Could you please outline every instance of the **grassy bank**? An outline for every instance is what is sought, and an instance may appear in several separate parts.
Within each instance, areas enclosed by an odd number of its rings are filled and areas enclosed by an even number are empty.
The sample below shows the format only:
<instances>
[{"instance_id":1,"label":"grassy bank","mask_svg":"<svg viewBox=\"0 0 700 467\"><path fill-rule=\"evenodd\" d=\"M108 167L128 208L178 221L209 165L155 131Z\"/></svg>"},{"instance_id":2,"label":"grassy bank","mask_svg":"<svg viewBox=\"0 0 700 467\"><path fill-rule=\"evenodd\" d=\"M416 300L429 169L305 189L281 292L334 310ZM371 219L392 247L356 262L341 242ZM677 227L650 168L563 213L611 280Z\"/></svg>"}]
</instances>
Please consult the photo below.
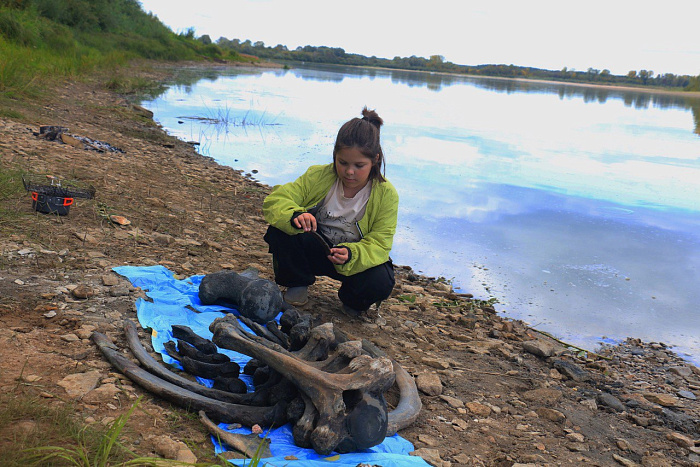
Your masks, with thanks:
<instances>
[{"instance_id":1,"label":"grassy bank","mask_svg":"<svg viewBox=\"0 0 700 467\"><path fill-rule=\"evenodd\" d=\"M182 60L236 61L248 60L234 51L224 51L214 44L206 44L196 39L192 30L182 34L175 34L154 16L144 12L137 0L0 0L0 98L36 97L42 93L47 81L65 78L73 78L101 69L113 69L131 60L140 58L171 61ZM17 119L18 115L3 115L0 109L0 115Z\"/></svg>"}]
</instances>

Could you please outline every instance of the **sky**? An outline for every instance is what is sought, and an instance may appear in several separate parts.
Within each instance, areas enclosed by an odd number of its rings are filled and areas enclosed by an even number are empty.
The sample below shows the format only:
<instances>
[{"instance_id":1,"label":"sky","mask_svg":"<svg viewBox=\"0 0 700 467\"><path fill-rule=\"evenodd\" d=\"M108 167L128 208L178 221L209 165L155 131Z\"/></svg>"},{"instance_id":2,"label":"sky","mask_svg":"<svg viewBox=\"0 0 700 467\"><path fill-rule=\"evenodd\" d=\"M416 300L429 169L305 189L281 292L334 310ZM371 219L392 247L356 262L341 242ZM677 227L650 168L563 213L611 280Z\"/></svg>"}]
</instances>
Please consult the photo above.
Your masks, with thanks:
<instances>
[{"instance_id":1,"label":"sky","mask_svg":"<svg viewBox=\"0 0 700 467\"><path fill-rule=\"evenodd\" d=\"M700 36L697 32L700 15L700 0L666 0L662 2L644 2L637 0L589 0L585 2L558 0L422 0L354 0L350 1L310 0L140 0L144 10L155 15L175 32L183 32L193 26L196 36L209 35L214 42L219 38L261 41L267 46L285 45L291 50L305 45L340 47L347 52L384 58L441 55L448 61L462 65L507 64L557 70L565 68L583 71L592 68L622 75L632 70L646 70L661 73L700 75Z\"/></svg>"}]
</instances>

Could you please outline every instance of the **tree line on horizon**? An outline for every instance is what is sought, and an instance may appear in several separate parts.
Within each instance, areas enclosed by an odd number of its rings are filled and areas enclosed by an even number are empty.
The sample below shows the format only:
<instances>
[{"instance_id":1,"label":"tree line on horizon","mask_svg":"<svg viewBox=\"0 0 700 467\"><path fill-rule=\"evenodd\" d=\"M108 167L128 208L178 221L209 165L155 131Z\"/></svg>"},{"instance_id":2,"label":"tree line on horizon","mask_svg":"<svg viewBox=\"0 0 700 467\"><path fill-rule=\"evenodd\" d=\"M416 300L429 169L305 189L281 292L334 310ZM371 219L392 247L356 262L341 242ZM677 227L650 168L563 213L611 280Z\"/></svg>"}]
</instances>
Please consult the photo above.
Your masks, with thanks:
<instances>
[{"instance_id":1,"label":"tree line on horizon","mask_svg":"<svg viewBox=\"0 0 700 467\"><path fill-rule=\"evenodd\" d=\"M320 46L302 46L290 51L286 46L279 44L273 47L266 46L262 41L251 42L250 40L229 39L222 37L215 42L220 48L242 54L255 56L261 59L377 67L423 71L514 78L529 78L573 82L621 85L650 86L689 91L700 91L700 76L678 75L671 73L655 73L651 69L631 70L625 75L615 75L606 69L588 68L585 72L565 67L560 70L552 70L503 64L461 65L446 61L442 55L433 55L428 58L415 56L407 57L396 56L392 59L365 56L346 52L343 48ZM213 43L208 35L203 35L199 39L205 43Z\"/></svg>"}]
</instances>

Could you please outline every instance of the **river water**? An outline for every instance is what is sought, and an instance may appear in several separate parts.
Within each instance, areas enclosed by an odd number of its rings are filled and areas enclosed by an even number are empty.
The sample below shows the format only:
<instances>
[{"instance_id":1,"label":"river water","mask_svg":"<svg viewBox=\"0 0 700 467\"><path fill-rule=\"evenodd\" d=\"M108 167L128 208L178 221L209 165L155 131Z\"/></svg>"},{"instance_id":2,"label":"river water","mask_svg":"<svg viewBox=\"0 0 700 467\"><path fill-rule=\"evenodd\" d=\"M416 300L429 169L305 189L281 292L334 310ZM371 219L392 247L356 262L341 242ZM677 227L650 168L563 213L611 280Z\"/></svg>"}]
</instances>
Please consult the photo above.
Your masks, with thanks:
<instances>
[{"instance_id":1,"label":"river water","mask_svg":"<svg viewBox=\"0 0 700 467\"><path fill-rule=\"evenodd\" d=\"M497 298L496 308L506 317L521 319L570 343L591 349L630 337L667 343L686 359L700 363L700 99L579 86L342 67L295 66L290 69L184 70L161 95L142 101L169 134L200 143L198 151L270 185L287 182L301 174L308 165L331 162L334 137L341 124L368 106L383 116L382 141L387 163L386 175L399 191L401 203L392 259L427 275L451 280L456 288L482 299Z\"/></svg>"}]
</instances>

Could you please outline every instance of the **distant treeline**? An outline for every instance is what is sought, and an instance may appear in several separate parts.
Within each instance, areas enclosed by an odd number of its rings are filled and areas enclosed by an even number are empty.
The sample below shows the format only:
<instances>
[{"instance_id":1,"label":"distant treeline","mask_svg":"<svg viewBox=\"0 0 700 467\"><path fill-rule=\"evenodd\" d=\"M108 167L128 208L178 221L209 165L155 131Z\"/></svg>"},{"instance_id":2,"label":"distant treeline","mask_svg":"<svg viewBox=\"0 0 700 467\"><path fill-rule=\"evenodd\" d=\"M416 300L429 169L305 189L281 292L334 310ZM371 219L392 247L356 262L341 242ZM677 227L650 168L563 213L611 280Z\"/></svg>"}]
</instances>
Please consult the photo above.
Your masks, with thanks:
<instances>
[{"instance_id":1,"label":"distant treeline","mask_svg":"<svg viewBox=\"0 0 700 467\"><path fill-rule=\"evenodd\" d=\"M651 70L632 70L626 75L614 75L607 69L601 70L590 68L585 71L564 68L558 71L510 65L497 65L493 64L472 66L455 64L445 60L442 55L433 55L428 58L414 56L408 57L397 56L392 59L379 58L375 56L370 57L346 52L341 48L306 46L290 50L284 45L269 47L260 41L253 42L249 40L229 39L222 37L215 42L224 50L232 50L242 54L252 55L269 60L283 60L359 66L372 66L399 69L513 78L529 78L573 82L621 85L650 86L690 91L700 91L700 76L676 75L670 73L656 74ZM199 39L205 43L211 43L209 36L203 36Z\"/></svg>"}]
</instances>

